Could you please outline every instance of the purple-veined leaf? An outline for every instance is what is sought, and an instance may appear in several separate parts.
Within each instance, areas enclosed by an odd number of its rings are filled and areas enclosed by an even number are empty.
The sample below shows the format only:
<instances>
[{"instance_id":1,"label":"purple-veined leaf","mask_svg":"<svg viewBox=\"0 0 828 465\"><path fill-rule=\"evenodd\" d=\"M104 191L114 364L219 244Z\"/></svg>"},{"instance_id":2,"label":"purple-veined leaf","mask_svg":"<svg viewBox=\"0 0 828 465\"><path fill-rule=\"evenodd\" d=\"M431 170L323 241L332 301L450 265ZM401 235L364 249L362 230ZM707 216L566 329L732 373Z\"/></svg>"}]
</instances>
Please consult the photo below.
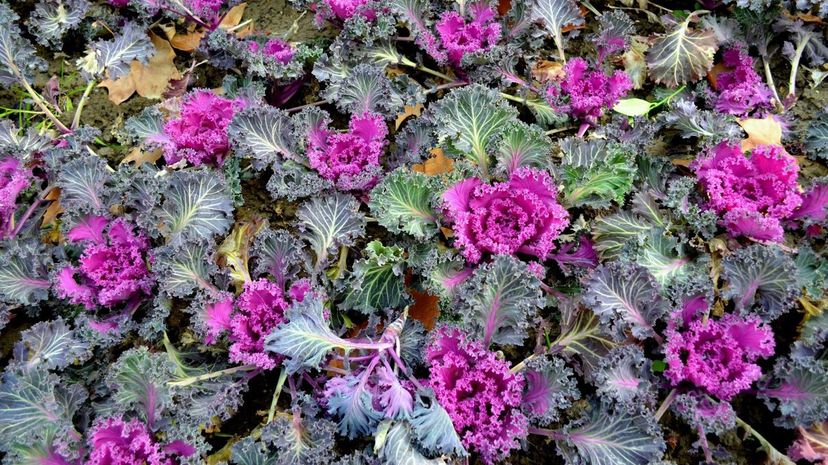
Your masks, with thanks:
<instances>
[{"instance_id":1,"label":"purple-veined leaf","mask_svg":"<svg viewBox=\"0 0 828 465\"><path fill-rule=\"evenodd\" d=\"M298 271L298 267L305 259L300 241L288 231L279 229L273 230L268 228L259 232L256 237L250 253L252 259L255 264L254 272L257 277L263 274L270 274L278 285L284 289L288 280L293 278Z\"/></svg>"},{"instance_id":2,"label":"purple-veined leaf","mask_svg":"<svg viewBox=\"0 0 828 465\"><path fill-rule=\"evenodd\" d=\"M90 4L85 0L41 0L36 6L29 22L29 26L33 34L41 45L57 48L66 32L77 27L86 14Z\"/></svg>"},{"instance_id":3,"label":"purple-veined leaf","mask_svg":"<svg viewBox=\"0 0 828 465\"><path fill-rule=\"evenodd\" d=\"M807 460L814 463L828 459L828 421L815 423L807 428L800 426L797 427L798 438L788 450L788 455L795 460Z\"/></svg>"},{"instance_id":4,"label":"purple-veined leaf","mask_svg":"<svg viewBox=\"0 0 828 465\"><path fill-rule=\"evenodd\" d=\"M78 59L76 64L88 80L100 77L106 73L106 77L114 80L129 73L131 63L136 60L146 65L151 56L155 54L155 49L143 27L131 22L127 23L118 29L120 33L110 40L100 40L90 45L85 56Z\"/></svg>"},{"instance_id":5,"label":"purple-veined leaf","mask_svg":"<svg viewBox=\"0 0 828 465\"><path fill-rule=\"evenodd\" d=\"M111 408L117 412L137 412L150 428L153 428L162 413L173 406L172 398L167 383L173 379L173 366L164 353L152 353L144 346L125 351L110 368L106 378L106 384L113 391Z\"/></svg>"},{"instance_id":6,"label":"purple-veined leaf","mask_svg":"<svg viewBox=\"0 0 828 465\"><path fill-rule=\"evenodd\" d=\"M228 128L229 139L237 154L251 158L257 161L259 167L264 167L276 161L280 156L296 160L296 142L292 133L294 129L292 121L286 113L269 105L261 105L247 108L235 114L231 123Z\"/></svg>"},{"instance_id":7,"label":"purple-veined leaf","mask_svg":"<svg viewBox=\"0 0 828 465\"><path fill-rule=\"evenodd\" d=\"M464 324L472 335L481 338L485 347L492 343L503 345L520 345L528 335L527 331L533 316L543 307L545 302L540 289L540 282L524 263L510 256L497 255L491 263L484 264L477 268L471 278L463 284L459 292L464 305L460 312L463 317Z\"/></svg>"},{"instance_id":8,"label":"purple-veined leaf","mask_svg":"<svg viewBox=\"0 0 828 465\"><path fill-rule=\"evenodd\" d=\"M168 140L168 136L164 133L164 116L159 107L157 105L144 108L140 113L127 119L124 125L124 138L132 142L149 145L161 143Z\"/></svg>"},{"instance_id":9,"label":"purple-veined leaf","mask_svg":"<svg viewBox=\"0 0 828 465\"><path fill-rule=\"evenodd\" d=\"M600 366L595 374L595 384L598 389L598 394L630 410L642 405L653 405L656 393L650 375L650 364L640 347L633 345L625 345L612 350L607 356L602 359Z\"/></svg>"},{"instance_id":10,"label":"purple-veined leaf","mask_svg":"<svg viewBox=\"0 0 828 465\"><path fill-rule=\"evenodd\" d=\"M373 397L360 376L349 375L344 377L335 377L329 380L326 384L324 393L327 400L327 412L339 420L338 426L340 434L352 439L368 434L373 431L377 424L383 417L381 412L376 411L373 407Z\"/></svg>"},{"instance_id":11,"label":"purple-veined leaf","mask_svg":"<svg viewBox=\"0 0 828 465\"><path fill-rule=\"evenodd\" d=\"M584 303L593 310L600 319L602 324L610 328L616 337L623 339L625 330L630 329L633 336L639 339L658 337L653 328L656 322L668 309L668 305L660 295L659 286L649 271L640 265L617 262L611 262L597 268L587 282L587 289L584 294Z\"/></svg>"},{"instance_id":12,"label":"purple-veined leaf","mask_svg":"<svg viewBox=\"0 0 828 465\"><path fill-rule=\"evenodd\" d=\"M548 33L552 35L561 62L566 62L564 51L565 47L564 36L564 27L569 25L574 26L582 26L584 22L577 5L573 0L534 0L532 3L531 16L533 20L542 22L544 27Z\"/></svg>"},{"instance_id":13,"label":"purple-veined leaf","mask_svg":"<svg viewBox=\"0 0 828 465\"><path fill-rule=\"evenodd\" d=\"M507 178L517 169L526 166L543 169L549 165L551 160L551 141L541 128L535 125L528 125L519 121L515 121L507 125L498 143L498 150L496 155L497 163L497 172L502 174Z\"/></svg>"},{"instance_id":14,"label":"purple-veined leaf","mask_svg":"<svg viewBox=\"0 0 828 465\"><path fill-rule=\"evenodd\" d=\"M162 225L162 232L170 244L179 244L184 242L209 240L226 232L229 228L232 220L233 208L226 184L220 177L209 171L177 171L170 174L169 184L164 194L164 200L159 215Z\"/></svg>"},{"instance_id":15,"label":"purple-veined leaf","mask_svg":"<svg viewBox=\"0 0 828 465\"><path fill-rule=\"evenodd\" d=\"M349 246L353 244L355 239L363 235L366 222L365 215L358 211L359 205L355 198L349 195L338 193L312 199L304 203L297 212L297 217L304 237L310 244L315 255L315 271L320 271L327 261L328 256L337 246L344 245Z\"/></svg>"},{"instance_id":16,"label":"purple-veined leaf","mask_svg":"<svg viewBox=\"0 0 828 465\"><path fill-rule=\"evenodd\" d=\"M674 87L698 80L706 74L713 66L713 58L717 47L715 35L711 30L695 30L690 25L697 20L698 12L693 12L683 21L674 25L672 29L665 35L657 40L647 53L646 59L650 74L656 83Z\"/></svg>"},{"instance_id":17,"label":"purple-veined leaf","mask_svg":"<svg viewBox=\"0 0 828 465\"><path fill-rule=\"evenodd\" d=\"M51 285L47 268L51 263L51 256L46 245L42 244L37 241L28 241L24 242L12 241L6 243L0 251L0 298L7 303L17 303L25 305L30 305L48 298Z\"/></svg>"},{"instance_id":18,"label":"purple-veined leaf","mask_svg":"<svg viewBox=\"0 0 828 465\"><path fill-rule=\"evenodd\" d=\"M598 266L598 257L592 242L587 235L582 235L577 245L573 242L562 244L557 251L549 257L556 262L564 273L569 274L573 272L572 267L579 268L592 269Z\"/></svg>"},{"instance_id":19,"label":"purple-veined leaf","mask_svg":"<svg viewBox=\"0 0 828 465\"><path fill-rule=\"evenodd\" d=\"M794 299L800 291L797 281L797 269L792 259L777 247L756 244L738 250L723 260L722 278L729 284L722 297L732 300L737 310L744 312L752 311L758 304L760 308L759 312L766 320L772 320L777 318L794 304Z\"/></svg>"},{"instance_id":20,"label":"purple-veined leaf","mask_svg":"<svg viewBox=\"0 0 828 465\"><path fill-rule=\"evenodd\" d=\"M394 110L399 110L392 104L393 92L390 81L381 67L363 63L345 71L339 78L330 82L323 92L322 96L327 101L334 104L344 113L361 114L366 112L394 114Z\"/></svg>"},{"instance_id":21,"label":"purple-veined leaf","mask_svg":"<svg viewBox=\"0 0 828 465\"><path fill-rule=\"evenodd\" d=\"M59 318L53 321L38 323L22 333L21 340L14 346L14 358L11 364L24 371L39 369L46 370L62 369L78 361L86 360L91 354L88 343L78 338L72 329L68 327L62 319Z\"/></svg>"},{"instance_id":22,"label":"purple-veined leaf","mask_svg":"<svg viewBox=\"0 0 828 465\"><path fill-rule=\"evenodd\" d=\"M432 391L418 391L416 404L409 421L412 428L413 436L417 439L417 443L431 455L448 455L466 457L468 453L462 443L447 412L437 401Z\"/></svg>"},{"instance_id":23,"label":"purple-veined leaf","mask_svg":"<svg viewBox=\"0 0 828 465\"><path fill-rule=\"evenodd\" d=\"M800 354L794 353L790 357L779 360L775 366L772 374L759 390L759 396L764 399L768 405L778 411L781 416L775 420L777 424L787 427L792 427L796 425L805 425L824 420L828 414L828 368L823 360L817 359L807 354Z\"/></svg>"},{"instance_id":24,"label":"purple-veined leaf","mask_svg":"<svg viewBox=\"0 0 828 465\"><path fill-rule=\"evenodd\" d=\"M436 178L412 171L405 167L401 167L389 174L372 190L369 206L373 215L381 225L393 233L408 233L419 239L425 239L434 235L437 230L437 217L434 207L434 199L438 192L438 182Z\"/></svg>"},{"instance_id":25,"label":"purple-veined leaf","mask_svg":"<svg viewBox=\"0 0 828 465\"><path fill-rule=\"evenodd\" d=\"M647 418L639 414L633 414L622 411L614 412L607 406L596 407L591 415L571 423L563 430L563 441L557 441L559 453L566 459L568 464L611 465L648 465L661 459L665 449L665 445L658 427Z\"/></svg>"},{"instance_id":26,"label":"purple-veined leaf","mask_svg":"<svg viewBox=\"0 0 828 465\"><path fill-rule=\"evenodd\" d=\"M560 412L570 407L573 400L577 400L580 396L574 373L560 358L541 356L528 361L524 373L526 388L523 398L522 405L523 410L532 421L543 426L558 421Z\"/></svg>"},{"instance_id":27,"label":"purple-veined leaf","mask_svg":"<svg viewBox=\"0 0 828 465\"><path fill-rule=\"evenodd\" d=\"M431 106L429 111L437 123L437 131L441 142L451 142L448 153L458 153L476 164L484 174L488 173L490 148L495 138L501 134L507 122L515 120L517 111L510 106L493 90L477 84L451 91L448 95Z\"/></svg>"}]
</instances>

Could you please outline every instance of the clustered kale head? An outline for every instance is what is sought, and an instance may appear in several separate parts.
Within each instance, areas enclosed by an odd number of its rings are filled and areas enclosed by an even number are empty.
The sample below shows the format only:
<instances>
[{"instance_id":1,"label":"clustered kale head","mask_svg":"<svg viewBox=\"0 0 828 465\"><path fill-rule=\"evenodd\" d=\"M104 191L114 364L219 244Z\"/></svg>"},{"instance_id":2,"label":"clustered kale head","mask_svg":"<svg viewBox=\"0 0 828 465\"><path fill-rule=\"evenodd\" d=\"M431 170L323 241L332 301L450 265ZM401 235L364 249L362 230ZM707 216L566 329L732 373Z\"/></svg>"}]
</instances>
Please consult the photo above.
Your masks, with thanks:
<instances>
[{"instance_id":1,"label":"clustered kale head","mask_svg":"<svg viewBox=\"0 0 828 465\"><path fill-rule=\"evenodd\" d=\"M533 456L568 465L734 463L765 456L774 463L828 463L828 329L825 244L828 197L828 109L815 108L802 95L825 93L825 2L702 1L706 10L686 11L561 0L507 0L496 4L429 0L295 0L293 7L312 16L328 39L305 43L256 29L256 22L224 21L234 5L220 0L41 0L34 7L0 4L0 83L24 98L28 112L0 121L0 323L5 341L13 341L0 382L0 447L5 463L150 465L200 463L261 464L491 464ZM186 77L170 83L162 101L126 119L119 138L133 154L123 163L100 156L101 130L83 125L82 111L101 80L123 78L157 53L150 36L170 29L204 34L197 48L177 54ZM75 68L87 87L73 94L41 83L47 56ZM211 67L226 78L213 89L192 87L190 78ZM86 45L75 56L55 55L69 37Z\"/></svg>"}]
</instances>

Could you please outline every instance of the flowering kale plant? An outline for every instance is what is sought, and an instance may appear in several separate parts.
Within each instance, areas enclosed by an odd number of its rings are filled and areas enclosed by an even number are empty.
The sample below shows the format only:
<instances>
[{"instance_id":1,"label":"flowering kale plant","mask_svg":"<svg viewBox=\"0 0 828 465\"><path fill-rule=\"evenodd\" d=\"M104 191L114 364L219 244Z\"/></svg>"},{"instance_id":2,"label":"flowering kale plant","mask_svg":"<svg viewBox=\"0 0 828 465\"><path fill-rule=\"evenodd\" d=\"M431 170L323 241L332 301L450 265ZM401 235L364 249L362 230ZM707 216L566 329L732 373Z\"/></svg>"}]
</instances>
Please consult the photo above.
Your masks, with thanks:
<instances>
[{"instance_id":1,"label":"flowering kale plant","mask_svg":"<svg viewBox=\"0 0 828 465\"><path fill-rule=\"evenodd\" d=\"M825 1L702 1L698 10L671 9L690 5L571 0L455 1L443 0L248 0L0 0L0 294L0 463L12 465L497 465L828 464L828 117Z\"/></svg>"}]
</instances>

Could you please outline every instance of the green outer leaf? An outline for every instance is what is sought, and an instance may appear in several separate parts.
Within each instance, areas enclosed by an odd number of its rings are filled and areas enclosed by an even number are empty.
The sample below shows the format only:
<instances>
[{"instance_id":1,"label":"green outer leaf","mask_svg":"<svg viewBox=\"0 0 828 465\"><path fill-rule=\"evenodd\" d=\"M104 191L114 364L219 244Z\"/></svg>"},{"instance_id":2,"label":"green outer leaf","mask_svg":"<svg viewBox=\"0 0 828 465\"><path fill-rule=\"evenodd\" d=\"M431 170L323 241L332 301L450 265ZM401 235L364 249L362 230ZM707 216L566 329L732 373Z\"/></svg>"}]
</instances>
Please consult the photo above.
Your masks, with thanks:
<instances>
[{"instance_id":1,"label":"green outer leaf","mask_svg":"<svg viewBox=\"0 0 828 465\"><path fill-rule=\"evenodd\" d=\"M429 459L424 456L411 445L411 428L407 422L396 422L390 429L384 439L384 444L379 455L384 459L384 463L399 465L445 465L446 462L441 458L435 459Z\"/></svg>"},{"instance_id":2,"label":"green outer leaf","mask_svg":"<svg viewBox=\"0 0 828 465\"><path fill-rule=\"evenodd\" d=\"M714 31L704 30L699 31L691 29L690 25L696 14L689 14L686 20L679 24L671 31L656 42L650 49L646 57L649 70L655 82L673 87L700 79L712 68L714 55L717 47Z\"/></svg>"},{"instance_id":3,"label":"green outer leaf","mask_svg":"<svg viewBox=\"0 0 828 465\"><path fill-rule=\"evenodd\" d=\"M364 234L366 220L364 214L358 211L360 205L353 196L337 193L323 197L314 198L304 203L297 212L297 217L300 222L300 226L305 232L304 237L311 245L316 257L315 270L319 271L326 261L329 253L336 245L352 245L355 238Z\"/></svg>"},{"instance_id":4,"label":"green outer leaf","mask_svg":"<svg viewBox=\"0 0 828 465\"><path fill-rule=\"evenodd\" d=\"M272 163L280 156L296 159L296 142L292 136L293 125L288 115L282 111L269 105L264 105L245 109L235 114L228 128L229 139L235 150L267 164Z\"/></svg>"},{"instance_id":5,"label":"green outer leaf","mask_svg":"<svg viewBox=\"0 0 828 465\"><path fill-rule=\"evenodd\" d=\"M570 24L576 26L582 25L584 21L575 2L571 0L535 0L532 5L531 14L533 20L541 20L548 32L552 35L560 56L562 62L565 61L564 52L563 27Z\"/></svg>"},{"instance_id":6,"label":"green outer leaf","mask_svg":"<svg viewBox=\"0 0 828 465\"><path fill-rule=\"evenodd\" d=\"M651 423L645 417L624 412L616 412L608 415L608 406L596 407L591 417L584 423L573 428L569 427L564 431L565 442L558 442L558 449L567 459L567 463L582 463L578 456L583 457L583 462L592 465L647 465L661 459L666 448L657 426Z\"/></svg>"},{"instance_id":7,"label":"green outer leaf","mask_svg":"<svg viewBox=\"0 0 828 465\"><path fill-rule=\"evenodd\" d=\"M166 193L160 216L163 225L162 232L172 244L188 241L208 240L229 230L233 213L232 202L225 184L222 179L213 172L203 170L188 172L177 171L171 174L170 187Z\"/></svg>"},{"instance_id":8,"label":"green outer leaf","mask_svg":"<svg viewBox=\"0 0 828 465\"><path fill-rule=\"evenodd\" d=\"M104 192L106 183L110 178L106 161L99 157L93 156L86 156L69 162L61 168L61 175L57 182L57 186L61 189L60 199L63 206L74 205L83 210L101 212L107 207L102 196Z\"/></svg>"},{"instance_id":9,"label":"green outer leaf","mask_svg":"<svg viewBox=\"0 0 828 465\"><path fill-rule=\"evenodd\" d=\"M437 230L436 214L432 206L433 199L437 190L437 182L435 178L411 171L407 168L403 167L394 171L384 178L372 191L369 206L378 223L393 233L405 232L421 239L426 239L434 235Z\"/></svg>"},{"instance_id":10,"label":"green outer leaf","mask_svg":"<svg viewBox=\"0 0 828 465\"><path fill-rule=\"evenodd\" d=\"M172 406L171 395L167 383L173 380L175 368L163 352L151 353L146 347L142 346L123 353L111 368L107 376L107 384L113 391L112 397L116 409L122 411L136 410L152 429L162 413Z\"/></svg>"},{"instance_id":11,"label":"green outer leaf","mask_svg":"<svg viewBox=\"0 0 828 465\"><path fill-rule=\"evenodd\" d=\"M593 238L595 241L595 248L601 256L602 260L611 259L617 257L623 247L631 241L648 232L654 225L629 212L622 211L617 214L606 217L601 217L595 220L593 231Z\"/></svg>"},{"instance_id":12,"label":"green outer leaf","mask_svg":"<svg viewBox=\"0 0 828 465\"><path fill-rule=\"evenodd\" d=\"M561 179L564 185L563 191L566 203L572 206L589 206L599 208L609 206L610 202L623 203L625 195L630 191L637 171L633 154L619 145L596 140L586 141L574 138L567 138L559 143L564 153L561 169Z\"/></svg>"},{"instance_id":13,"label":"green outer leaf","mask_svg":"<svg viewBox=\"0 0 828 465\"><path fill-rule=\"evenodd\" d=\"M16 374L12 372L6 372L3 377L3 382L0 386L0 446L6 446L18 442L26 442L26 436L37 435L39 431L49 430L53 431L58 428L60 419L57 399L53 390L60 379L45 370L33 370L24 374Z\"/></svg>"},{"instance_id":14,"label":"green outer leaf","mask_svg":"<svg viewBox=\"0 0 828 465\"><path fill-rule=\"evenodd\" d=\"M63 319L59 318L55 320L39 322L23 333L20 340L15 347L13 364L26 370L38 369L45 370L62 369L82 358L86 358L90 355L89 344L75 336L74 331L66 325Z\"/></svg>"},{"instance_id":15,"label":"green outer leaf","mask_svg":"<svg viewBox=\"0 0 828 465\"><path fill-rule=\"evenodd\" d=\"M462 444L461 440L456 431L447 411L438 403L432 392L425 394L429 400L428 407L423 401L422 397L424 393L420 392L415 407L412 412L410 421L414 435L421 446L428 452L435 454L445 454L456 455L464 457L468 456L468 452Z\"/></svg>"},{"instance_id":16,"label":"green outer leaf","mask_svg":"<svg viewBox=\"0 0 828 465\"><path fill-rule=\"evenodd\" d=\"M447 138L455 141L454 148L462 152L465 157L477 164L483 173L488 173L489 157L489 144L503 129L506 123L515 119L517 115L517 111L506 103L497 92L478 84L474 84L453 91L433 105L433 113L439 123L438 127L441 142Z\"/></svg>"},{"instance_id":17,"label":"green outer leaf","mask_svg":"<svg viewBox=\"0 0 828 465\"><path fill-rule=\"evenodd\" d=\"M384 247L380 241L376 240L367 244L365 250L365 258L354 264L354 273L348 281L347 286L348 290L343 304L343 309L353 309L369 314L377 310L393 308L401 308L408 300L404 288L404 250L397 246Z\"/></svg>"},{"instance_id":18,"label":"green outer leaf","mask_svg":"<svg viewBox=\"0 0 828 465\"><path fill-rule=\"evenodd\" d=\"M621 99L613 108L614 111L621 114L632 117L645 115L650 111L652 104L646 100L635 98Z\"/></svg>"},{"instance_id":19,"label":"green outer leaf","mask_svg":"<svg viewBox=\"0 0 828 465\"><path fill-rule=\"evenodd\" d=\"M213 265L210 247L205 244L190 244L179 247L164 247L156 249L154 270L158 276L161 289L170 295L176 297L186 297L194 290L199 288L206 289L212 289L210 278L215 269L215 265Z\"/></svg>"},{"instance_id":20,"label":"green outer leaf","mask_svg":"<svg viewBox=\"0 0 828 465\"><path fill-rule=\"evenodd\" d=\"M586 373L594 373L600 362L606 354L618 344L605 334L596 314L588 309L577 306L570 308L562 307L562 331L559 337L551 343L551 347L562 346L564 354L574 354L578 355Z\"/></svg>"},{"instance_id":21,"label":"green outer leaf","mask_svg":"<svg viewBox=\"0 0 828 465\"><path fill-rule=\"evenodd\" d=\"M43 264L48 256L44 246L36 243L22 243L13 245L7 250L0 251L0 298L8 303L17 302L27 306L48 298L51 285L49 280L48 273Z\"/></svg>"}]
</instances>

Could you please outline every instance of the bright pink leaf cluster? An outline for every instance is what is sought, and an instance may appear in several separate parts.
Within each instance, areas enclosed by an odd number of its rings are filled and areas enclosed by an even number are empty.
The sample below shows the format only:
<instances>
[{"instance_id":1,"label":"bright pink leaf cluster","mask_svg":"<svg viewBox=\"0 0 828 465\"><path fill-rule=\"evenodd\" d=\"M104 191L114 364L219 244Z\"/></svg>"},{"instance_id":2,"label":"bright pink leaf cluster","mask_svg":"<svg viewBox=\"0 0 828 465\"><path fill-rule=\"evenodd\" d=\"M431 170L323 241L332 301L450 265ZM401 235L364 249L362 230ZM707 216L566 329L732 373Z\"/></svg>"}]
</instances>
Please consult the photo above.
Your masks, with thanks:
<instances>
[{"instance_id":1,"label":"bright pink leaf cluster","mask_svg":"<svg viewBox=\"0 0 828 465\"><path fill-rule=\"evenodd\" d=\"M470 178L457 183L444 194L448 218L454 223L455 243L469 262L477 263L485 253L511 255L520 252L545 260L554 247L553 242L568 224L569 214L557 201L557 192L553 180L545 171L525 167L515 171L507 182L486 184L478 178Z\"/></svg>"},{"instance_id":2,"label":"bright pink leaf cluster","mask_svg":"<svg viewBox=\"0 0 828 465\"><path fill-rule=\"evenodd\" d=\"M69 231L66 236L69 241L76 243L84 243L85 247L77 266L66 266L57 275L57 292L60 297L67 298L74 304L81 304L91 311L98 306L111 307L129 301L137 301L150 295L154 281L148 268L150 243L142 233L134 232L132 226L122 219L117 219L111 222L100 216L90 216Z\"/></svg>"},{"instance_id":3,"label":"bright pink leaf cluster","mask_svg":"<svg viewBox=\"0 0 828 465\"><path fill-rule=\"evenodd\" d=\"M550 105L559 112L568 114L574 118L589 126L595 126L606 109L611 108L632 89L632 83L629 77L624 71L618 70L611 75L606 75L602 70L590 70L587 62L581 58L573 58L567 62L563 69L564 77L560 82L554 83L547 89L547 99Z\"/></svg>"},{"instance_id":4,"label":"bright pink leaf cluster","mask_svg":"<svg viewBox=\"0 0 828 465\"><path fill-rule=\"evenodd\" d=\"M342 21L346 20L358 14L363 16L371 22L376 18L376 12L372 9L366 7L370 2L370 0L325 0L325 3L335 19ZM316 17L317 24L327 19L325 14L320 11Z\"/></svg>"},{"instance_id":5,"label":"bright pink leaf cluster","mask_svg":"<svg viewBox=\"0 0 828 465\"><path fill-rule=\"evenodd\" d=\"M441 406L445 408L465 447L475 449L486 463L491 464L508 456L511 449L520 448L518 440L527 436L528 421L520 409L524 386L524 377L519 373L511 374L509 364L482 346L479 342L467 340L465 335L456 328L444 328L437 330L435 339L425 352L430 368L430 383Z\"/></svg>"},{"instance_id":6,"label":"bright pink leaf cluster","mask_svg":"<svg viewBox=\"0 0 828 465\"><path fill-rule=\"evenodd\" d=\"M4 235L10 227L12 217L17 207L17 198L20 193L29 186L31 179L31 171L22 166L21 162L15 158L11 157L7 157L0 160L0 236Z\"/></svg>"},{"instance_id":7,"label":"bright pink leaf cluster","mask_svg":"<svg viewBox=\"0 0 828 465\"><path fill-rule=\"evenodd\" d=\"M226 99L206 90L198 90L185 97L181 105L178 117L167 122L164 129L167 138L164 142L164 156L167 163L172 164L185 159L195 166L206 164L221 166L229 149L227 129L236 111L244 107L243 101Z\"/></svg>"},{"instance_id":8,"label":"bright pink leaf cluster","mask_svg":"<svg viewBox=\"0 0 828 465\"><path fill-rule=\"evenodd\" d=\"M738 47L729 49L723 53L722 62L729 70L717 74L716 86L719 93L715 106L716 110L720 112L738 116L745 117L754 112L766 112L773 109L772 94L770 89L755 71L753 60L744 49Z\"/></svg>"},{"instance_id":9,"label":"bright pink leaf cluster","mask_svg":"<svg viewBox=\"0 0 828 465\"><path fill-rule=\"evenodd\" d=\"M667 331L668 340L665 348L665 352L668 368L665 373L675 386L686 380L722 400L729 400L737 394L749 388L751 384L762 376L761 368L754 363L757 359L773 356L775 344L772 331L759 317L751 316L743 318L730 314L719 320L695 320L682 330L670 327Z\"/></svg>"},{"instance_id":10,"label":"bright pink leaf cluster","mask_svg":"<svg viewBox=\"0 0 828 465\"><path fill-rule=\"evenodd\" d=\"M163 447L156 442L147 426L135 419L126 422L120 418L111 418L103 421L93 427L89 433L89 442L91 453L85 465L178 465L177 456L189 457L195 453L195 448L181 441L175 441Z\"/></svg>"},{"instance_id":11,"label":"bright pink leaf cluster","mask_svg":"<svg viewBox=\"0 0 828 465\"><path fill-rule=\"evenodd\" d=\"M255 53L261 52L264 56L269 57L283 64L288 64L296 52L291 45L285 41L279 38L270 38L263 46L255 41L249 41L250 52Z\"/></svg>"},{"instance_id":12,"label":"bright pink leaf cluster","mask_svg":"<svg viewBox=\"0 0 828 465\"><path fill-rule=\"evenodd\" d=\"M380 169L380 158L386 144L387 128L381 116L367 112L360 115L354 115L351 120L348 133L338 133L325 127L313 131L310 136L307 154L311 166L324 178L333 181L341 190L363 190L371 188L376 180L376 175Z\"/></svg>"},{"instance_id":13,"label":"bright pink leaf cluster","mask_svg":"<svg viewBox=\"0 0 828 465\"><path fill-rule=\"evenodd\" d=\"M310 290L309 283L305 280L300 280L294 283L287 292L287 296L278 284L263 278L245 283L243 291L235 300L235 311L232 296L228 294L217 299L215 303L208 304L205 310L205 323L207 327L205 342L212 343L218 335L228 329L231 345L229 351L231 362L252 364L264 369L271 369L277 366L281 359L277 356L264 350L264 338L272 332L284 319L284 313L292 302L301 302Z\"/></svg>"},{"instance_id":14,"label":"bright pink leaf cluster","mask_svg":"<svg viewBox=\"0 0 828 465\"><path fill-rule=\"evenodd\" d=\"M695 171L699 183L708 194L708 207L722 216L722 223L733 236L746 236L758 240L783 241L782 221L791 217L802 202L797 183L798 169L796 159L787 153L782 146L768 145L756 147L748 157L743 154L738 144L723 142L713 148L707 155L696 160L690 167Z\"/></svg>"},{"instance_id":15,"label":"bright pink leaf cluster","mask_svg":"<svg viewBox=\"0 0 828 465\"><path fill-rule=\"evenodd\" d=\"M468 22L456 11L445 11L436 25L436 29L439 35L442 46L448 53L449 60L455 65L459 65L464 55L475 52L489 50L497 43L501 34L501 26L496 21L495 11L489 6L483 3L469 5L469 12L472 19Z\"/></svg>"}]
</instances>

